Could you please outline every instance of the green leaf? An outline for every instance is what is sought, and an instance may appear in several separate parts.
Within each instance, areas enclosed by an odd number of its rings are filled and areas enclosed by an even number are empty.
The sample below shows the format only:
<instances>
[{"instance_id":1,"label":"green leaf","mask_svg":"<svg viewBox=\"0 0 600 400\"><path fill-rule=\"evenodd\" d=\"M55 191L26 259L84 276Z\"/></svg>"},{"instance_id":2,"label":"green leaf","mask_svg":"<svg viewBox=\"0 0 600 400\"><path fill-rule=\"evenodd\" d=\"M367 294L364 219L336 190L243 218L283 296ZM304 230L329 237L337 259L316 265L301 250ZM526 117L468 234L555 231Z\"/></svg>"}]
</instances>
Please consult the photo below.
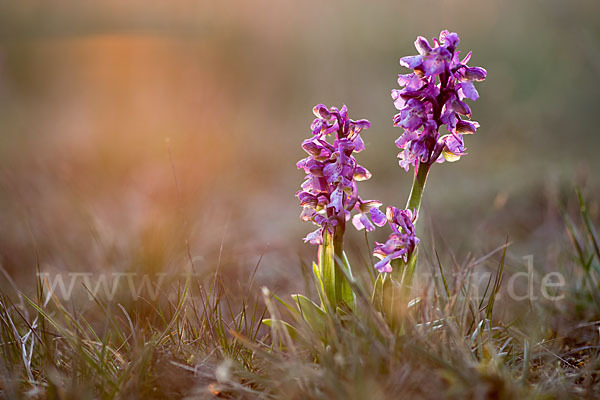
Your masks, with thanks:
<instances>
[{"instance_id":1,"label":"green leaf","mask_svg":"<svg viewBox=\"0 0 600 400\"><path fill-rule=\"evenodd\" d=\"M290 304L286 302L278 296L274 294L273 293L273 298L283 305L292 315L299 315L298 311Z\"/></svg>"},{"instance_id":2,"label":"green leaf","mask_svg":"<svg viewBox=\"0 0 600 400\"><path fill-rule=\"evenodd\" d=\"M297 330L293 326L286 322L281 320L269 319L264 319L263 318L262 323L274 330L279 329L282 327L286 329L291 339L296 340L298 339L300 335L299 334Z\"/></svg>"},{"instance_id":3,"label":"green leaf","mask_svg":"<svg viewBox=\"0 0 600 400\"><path fill-rule=\"evenodd\" d=\"M304 319L314 331L318 332L323 335L326 331L326 320L327 316L323 309L322 309L309 299L301 294L295 294L291 296L296 302L296 304L300 312Z\"/></svg>"},{"instance_id":4,"label":"green leaf","mask_svg":"<svg viewBox=\"0 0 600 400\"><path fill-rule=\"evenodd\" d=\"M407 300L409 299L412 288L417 261L418 255L416 248L408 261L405 272L403 275L401 283L402 289L402 296Z\"/></svg>"},{"instance_id":5,"label":"green leaf","mask_svg":"<svg viewBox=\"0 0 600 400\"><path fill-rule=\"evenodd\" d=\"M321 307L326 310L326 302L323 283L320 273L319 266L315 263L313 261L313 271L315 278L315 282L318 294L321 301Z\"/></svg>"},{"instance_id":6,"label":"green leaf","mask_svg":"<svg viewBox=\"0 0 600 400\"><path fill-rule=\"evenodd\" d=\"M384 284L383 280L385 275L382 273L378 273L378 274L373 286L373 290L371 299L371 303L374 304L377 310L382 311L383 307L383 292Z\"/></svg>"},{"instance_id":7,"label":"green leaf","mask_svg":"<svg viewBox=\"0 0 600 400\"><path fill-rule=\"evenodd\" d=\"M391 260L392 272L390 273L389 274L391 278L395 281L399 283L402 282L402 279L404 275L406 268L406 263L400 258L395 259Z\"/></svg>"},{"instance_id":8,"label":"green leaf","mask_svg":"<svg viewBox=\"0 0 600 400\"><path fill-rule=\"evenodd\" d=\"M342 280L341 300L349 306L351 310L354 310L356 306L356 300L355 295L348 281L354 281L354 280L349 262L345 252L343 254L343 269L344 267L343 276L338 277Z\"/></svg>"}]
</instances>

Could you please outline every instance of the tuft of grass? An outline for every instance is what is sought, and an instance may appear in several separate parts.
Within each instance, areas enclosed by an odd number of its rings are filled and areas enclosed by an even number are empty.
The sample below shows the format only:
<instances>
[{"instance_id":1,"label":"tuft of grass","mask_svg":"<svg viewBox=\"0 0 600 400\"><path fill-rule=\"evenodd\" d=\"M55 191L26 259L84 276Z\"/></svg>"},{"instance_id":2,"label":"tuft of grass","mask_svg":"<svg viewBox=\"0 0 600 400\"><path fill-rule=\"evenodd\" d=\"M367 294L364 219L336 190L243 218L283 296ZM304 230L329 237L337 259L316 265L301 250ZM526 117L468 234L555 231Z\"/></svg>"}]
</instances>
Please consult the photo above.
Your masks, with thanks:
<instances>
[{"instance_id":1,"label":"tuft of grass","mask_svg":"<svg viewBox=\"0 0 600 400\"><path fill-rule=\"evenodd\" d=\"M445 265L442 261L445 250L433 249L432 278L412 287L412 300L402 316L402 330L390 325L373 288L379 284L367 266L348 280L357 301L354 312L327 312L318 305L320 299L261 290L254 284L259 261L245 286L224 278L218 267L213 274L188 274L185 279L171 279L155 300L120 293L111 301L94 295L92 306L64 301L48 292L47 283L39 278L34 289L26 293L17 288L6 273L8 287L0 291L0 397L9 398L100 399L149 398L331 399L444 398L455 399L574 398L597 398L600 394L600 325L597 299L600 260L597 231L583 197L579 194L579 217L564 214L566 231L573 248L564 247L564 273L571 277L563 291L565 301L510 304L505 292L509 242L483 256ZM477 269L489 265L493 272L481 291L474 284ZM267 318L269 326L260 323Z\"/></svg>"}]
</instances>

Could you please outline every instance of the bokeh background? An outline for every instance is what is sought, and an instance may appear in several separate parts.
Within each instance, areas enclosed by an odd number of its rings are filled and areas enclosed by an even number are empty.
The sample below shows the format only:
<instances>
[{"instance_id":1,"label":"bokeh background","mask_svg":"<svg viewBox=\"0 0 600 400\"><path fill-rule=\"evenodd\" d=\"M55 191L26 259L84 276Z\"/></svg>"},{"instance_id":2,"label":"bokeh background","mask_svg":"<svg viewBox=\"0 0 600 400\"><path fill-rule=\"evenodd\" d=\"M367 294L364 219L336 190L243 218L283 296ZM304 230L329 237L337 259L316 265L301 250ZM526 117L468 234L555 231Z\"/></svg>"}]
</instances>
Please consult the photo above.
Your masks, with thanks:
<instances>
[{"instance_id":1,"label":"bokeh background","mask_svg":"<svg viewBox=\"0 0 600 400\"><path fill-rule=\"evenodd\" d=\"M364 136L368 149L357 157L374 175L359 187L363 197L403 206L413 177L398 167L394 142L401 130L391 127L395 110L390 95L398 74L407 72L397 63L400 56L416 54L412 44L417 34L433 38L443 29L459 32L461 51L473 50L471 65L486 67L489 78L478 85L481 98L472 105L474 119L482 124L477 134L467 138L468 155L458 162L434 167L427 187L421 227L427 247L439 249L442 259L484 255L510 238L513 262L530 253L550 269L558 261L556 245L564 235L559 212L561 204L572 204L574 183L583 185L593 214L598 215L598 98L600 71L600 2L591 0L413 1L171 1L3 2L0 6L0 263L18 282L33 282L36 266L45 271L173 271L185 264L187 241L198 268L209 271L218 264L242 281L262 254L260 282L275 288L299 274L300 260L311 261L314 249L300 240L313 227L298 220L300 209L294 195L304 176L294 165L304 155L299 145L308 135L314 104L349 106L351 118L368 118L373 124ZM354 258L368 259L363 235L352 231L347 241ZM388 232L381 230L370 239L383 239Z\"/></svg>"}]
</instances>

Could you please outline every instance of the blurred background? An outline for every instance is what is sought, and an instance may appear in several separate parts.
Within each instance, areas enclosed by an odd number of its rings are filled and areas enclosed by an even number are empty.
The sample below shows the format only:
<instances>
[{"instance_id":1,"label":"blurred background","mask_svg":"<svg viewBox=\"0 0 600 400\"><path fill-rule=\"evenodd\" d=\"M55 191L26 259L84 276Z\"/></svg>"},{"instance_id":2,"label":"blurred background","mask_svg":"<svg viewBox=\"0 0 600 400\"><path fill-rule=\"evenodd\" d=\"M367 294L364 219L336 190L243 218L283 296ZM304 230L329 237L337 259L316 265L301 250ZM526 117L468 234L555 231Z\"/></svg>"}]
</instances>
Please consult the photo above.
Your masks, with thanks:
<instances>
[{"instance_id":1,"label":"blurred background","mask_svg":"<svg viewBox=\"0 0 600 400\"><path fill-rule=\"evenodd\" d=\"M299 220L300 207L294 195L304 177L294 164L305 155L299 145L308 135L315 103L349 107L351 119L368 118L373 126L363 135L368 149L356 157L374 176L358 188L363 196L403 207L413 178L398 166L394 141L402 133L391 125L395 110L390 95L399 73L407 73L397 62L401 56L416 54L412 43L417 35L436 37L443 28L460 33L460 51L474 51L470 65L486 67L489 77L477 87L482 98L471 104L474 119L482 124L476 135L467 138L468 155L457 163L434 166L426 189L421 227L426 248L437 248L443 258L483 256L509 239L515 264L528 253L550 270L558 262L556 244L565 237L558 206L572 203L574 183L583 184L592 214L598 218L598 137L596 125L600 71L600 2L592 0L496 1L431 0L411 1L257 1L249 2L168 1L2 2L0 10L0 264L18 282L33 283L37 264L42 271L170 271L186 264L186 241L197 268L211 272L218 264L241 282L262 255L259 281L276 290L300 274L301 260L311 262L315 249L300 239L314 227ZM369 261L362 233L350 232L347 246L355 259ZM389 232L382 228L370 238L383 240Z\"/></svg>"}]
</instances>

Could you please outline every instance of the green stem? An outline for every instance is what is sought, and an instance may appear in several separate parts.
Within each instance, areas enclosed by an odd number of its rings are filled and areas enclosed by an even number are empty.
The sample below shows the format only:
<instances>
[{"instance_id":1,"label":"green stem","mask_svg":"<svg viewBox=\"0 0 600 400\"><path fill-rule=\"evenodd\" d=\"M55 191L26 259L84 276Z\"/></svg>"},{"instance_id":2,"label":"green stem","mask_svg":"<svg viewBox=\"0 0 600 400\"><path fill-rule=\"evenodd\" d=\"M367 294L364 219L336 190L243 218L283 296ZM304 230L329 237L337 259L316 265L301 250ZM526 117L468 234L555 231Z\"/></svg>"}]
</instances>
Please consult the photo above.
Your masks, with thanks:
<instances>
[{"instance_id":1,"label":"green stem","mask_svg":"<svg viewBox=\"0 0 600 400\"><path fill-rule=\"evenodd\" d=\"M424 164L419 164L418 171L415 175L409 199L405 208L418 213L420 206L425 185L429 170L431 165L422 163Z\"/></svg>"},{"instance_id":2,"label":"green stem","mask_svg":"<svg viewBox=\"0 0 600 400\"><path fill-rule=\"evenodd\" d=\"M431 165L423 163L419 165L417 173L415 175L408 202L407 201L406 209L410 209L416 215L419 211L426 182ZM406 295L408 296L408 292L412 286L412 282L416 263L418 248L413 253L406 264L406 268L402 268L402 272L401 283Z\"/></svg>"},{"instance_id":3,"label":"green stem","mask_svg":"<svg viewBox=\"0 0 600 400\"><path fill-rule=\"evenodd\" d=\"M334 272L335 292L335 297L337 302L340 303L343 297L342 293L345 279L342 270L343 266L344 254L344 247L343 245L345 229L344 223L337 225L333 238L334 254L334 262L335 268Z\"/></svg>"},{"instance_id":4,"label":"green stem","mask_svg":"<svg viewBox=\"0 0 600 400\"><path fill-rule=\"evenodd\" d=\"M396 319L395 303L399 300L405 308L408 303L414 274L416 266L418 247L412 254L405 264L401 259L396 259L392 261L392 266L393 270L392 275L393 280L399 284L398 288L392 285L390 308L392 318L392 323L394 327L399 323ZM419 212L423 194L429 170L431 165L423 163L419 165L418 171L415 175L409 198L406 207L415 213Z\"/></svg>"}]
</instances>

